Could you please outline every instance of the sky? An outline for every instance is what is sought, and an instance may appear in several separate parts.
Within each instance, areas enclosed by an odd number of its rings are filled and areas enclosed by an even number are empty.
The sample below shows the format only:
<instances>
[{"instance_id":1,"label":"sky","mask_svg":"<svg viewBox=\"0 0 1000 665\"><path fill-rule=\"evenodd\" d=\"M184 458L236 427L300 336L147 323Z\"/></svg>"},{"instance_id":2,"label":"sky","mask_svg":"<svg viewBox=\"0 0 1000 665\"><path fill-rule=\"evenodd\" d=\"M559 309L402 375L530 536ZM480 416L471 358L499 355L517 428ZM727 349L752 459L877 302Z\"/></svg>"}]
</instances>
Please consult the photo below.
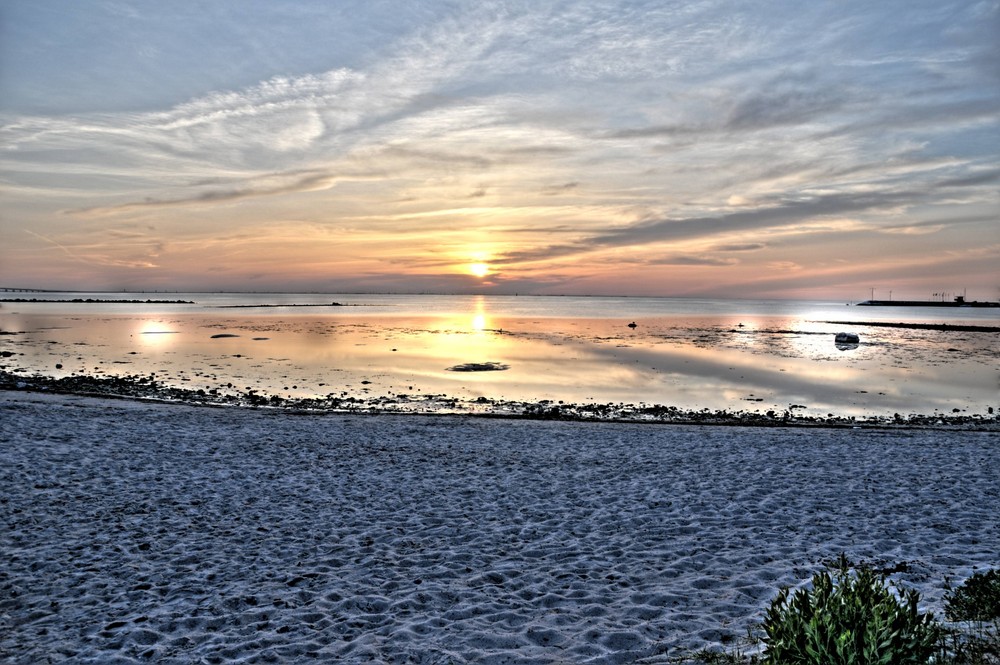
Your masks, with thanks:
<instances>
[{"instance_id":1,"label":"sky","mask_svg":"<svg viewBox=\"0 0 1000 665\"><path fill-rule=\"evenodd\" d=\"M744 298L899 299L965 293L969 299L1000 299L1000 0L840 0L749 2L731 0L311 1L0 0L0 287L95 290L395 292L641 295Z\"/></svg>"}]
</instances>

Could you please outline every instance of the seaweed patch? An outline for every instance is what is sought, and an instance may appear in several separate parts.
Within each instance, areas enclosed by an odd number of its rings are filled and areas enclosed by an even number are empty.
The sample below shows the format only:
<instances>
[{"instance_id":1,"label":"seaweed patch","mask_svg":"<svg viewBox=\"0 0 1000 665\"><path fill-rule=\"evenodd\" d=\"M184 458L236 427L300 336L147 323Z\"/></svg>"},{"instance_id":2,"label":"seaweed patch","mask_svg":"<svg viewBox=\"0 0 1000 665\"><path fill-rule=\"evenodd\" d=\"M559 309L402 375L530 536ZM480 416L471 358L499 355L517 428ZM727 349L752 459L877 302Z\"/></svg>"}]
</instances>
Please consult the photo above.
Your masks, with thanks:
<instances>
[{"instance_id":1,"label":"seaweed patch","mask_svg":"<svg viewBox=\"0 0 1000 665\"><path fill-rule=\"evenodd\" d=\"M447 368L447 371L464 372L476 372L503 371L509 369L509 365L497 362L485 362L483 363L468 363L457 365Z\"/></svg>"}]
</instances>

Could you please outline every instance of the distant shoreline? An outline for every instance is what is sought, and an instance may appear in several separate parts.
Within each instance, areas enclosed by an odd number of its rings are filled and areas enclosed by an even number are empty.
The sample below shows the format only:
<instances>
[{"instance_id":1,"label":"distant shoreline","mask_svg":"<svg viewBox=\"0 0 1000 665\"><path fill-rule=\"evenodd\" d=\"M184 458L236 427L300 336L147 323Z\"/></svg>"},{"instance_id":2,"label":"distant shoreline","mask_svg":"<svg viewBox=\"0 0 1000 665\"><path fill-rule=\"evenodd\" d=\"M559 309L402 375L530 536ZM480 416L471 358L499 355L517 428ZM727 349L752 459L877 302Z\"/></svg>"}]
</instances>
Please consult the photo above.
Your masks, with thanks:
<instances>
[{"instance_id":1,"label":"distant shoreline","mask_svg":"<svg viewBox=\"0 0 1000 665\"><path fill-rule=\"evenodd\" d=\"M963 308L965 307L978 308L1000 308L1000 302L984 301L966 301L963 299L952 301L924 301L902 300L869 300L856 303L856 306L875 306L880 307L884 306L907 307Z\"/></svg>"},{"instance_id":2,"label":"distant shoreline","mask_svg":"<svg viewBox=\"0 0 1000 665\"><path fill-rule=\"evenodd\" d=\"M223 309L246 308L268 308L291 307L336 307L359 306L361 305L349 305L337 302L329 303L301 304L289 303L291 304L255 304L233 305L220 305L216 308Z\"/></svg>"},{"instance_id":3,"label":"distant shoreline","mask_svg":"<svg viewBox=\"0 0 1000 665\"><path fill-rule=\"evenodd\" d=\"M840 325L864 326L909 329L930 330L946 332L989 332L1000 333L1000 327L992 326L965 325L947 324L935 324L892 322L862 321L824 321L821 323Z\"/></svg>"},{"instance_id":4,"label":"distant shoreline","mask_svg":"<svg viewBox=\"0 0 1000 665\"><path fill-rule=\"evenodd\" d=\"M17 303L54 303L73 304L77 303L88 304L197 304L193 301L181 300L156 300L148 299L144 300L130 299L95 299L91 298L61 299L17 298L2 298L0 302Z\"/></svg>"}]
</instances>

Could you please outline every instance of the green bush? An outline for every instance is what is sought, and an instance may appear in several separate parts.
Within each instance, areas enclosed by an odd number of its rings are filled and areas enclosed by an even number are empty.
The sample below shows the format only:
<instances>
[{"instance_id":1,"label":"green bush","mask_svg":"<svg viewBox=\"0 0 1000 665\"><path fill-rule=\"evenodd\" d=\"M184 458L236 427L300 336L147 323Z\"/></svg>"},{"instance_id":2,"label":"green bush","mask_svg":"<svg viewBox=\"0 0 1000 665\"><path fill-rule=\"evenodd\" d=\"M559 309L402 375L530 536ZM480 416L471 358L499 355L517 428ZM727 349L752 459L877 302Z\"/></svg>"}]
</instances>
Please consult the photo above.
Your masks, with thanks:
<instances>
[{"instance_id":1,"label":"green bush","mask_svg":"<svg viewBox=\"0 0 1000 665\"><path fill-rule=\"evenodd\" d=\"M1000 570L991 570L986 573L976 573L956 589L949 588L945 595L946 604L945 611L946 618L951 621L988 622L1000 619Z\"/></svg>"},{"instance_id":2,"label":"green bush","mask_svg":"<svg viewBox=\"0 0 1000 665\"><path fill-rule=\"evenodd\" d=\"M955 630L950 633L951 641L948 650L951 655L951 663L976 665L1000 663L1000 570L992 570L986 573L976 573L957 588L948 587L945 596L945 616L949 621L966 624L965 630Z\"/></svg>"},{"instance_id":3,"label":"green bush","mask_svg":"<svg viewBox=\"0 0 1000 665\"><path fill-rule=\"evenodd\" d=\"M901 591L898 598L887 585L885 577L866 567L858 567L853 571L844 557L832 576L825 572L814 575L811 590L802 589L790 596L788 588L782 589L769 608L764 621L764 662L776 665L902 665L927 663L939 643L941 629L930 613L922 614L917 609L919 594L914 590Z\"/></svg>"}]
</instances>

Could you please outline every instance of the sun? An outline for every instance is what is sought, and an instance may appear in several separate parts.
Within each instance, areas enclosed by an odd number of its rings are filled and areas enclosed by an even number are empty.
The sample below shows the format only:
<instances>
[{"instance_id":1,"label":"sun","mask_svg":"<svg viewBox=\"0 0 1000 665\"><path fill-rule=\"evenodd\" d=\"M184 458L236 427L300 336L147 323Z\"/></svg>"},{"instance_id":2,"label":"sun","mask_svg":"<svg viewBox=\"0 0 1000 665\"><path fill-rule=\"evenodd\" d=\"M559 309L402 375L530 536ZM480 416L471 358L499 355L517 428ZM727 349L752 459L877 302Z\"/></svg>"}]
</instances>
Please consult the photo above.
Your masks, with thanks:
<instances>
[{"instance_id":1,"label":"sun","mask_svg":"<svg viewBox=\"0 0 1000 665\"><path fill-rule=\"evenodd\" d=\"M490 274L490 268L488 264L480 262L467 265L468 272L478 278L483 278Z\"/></svg>"}]
</instances>

